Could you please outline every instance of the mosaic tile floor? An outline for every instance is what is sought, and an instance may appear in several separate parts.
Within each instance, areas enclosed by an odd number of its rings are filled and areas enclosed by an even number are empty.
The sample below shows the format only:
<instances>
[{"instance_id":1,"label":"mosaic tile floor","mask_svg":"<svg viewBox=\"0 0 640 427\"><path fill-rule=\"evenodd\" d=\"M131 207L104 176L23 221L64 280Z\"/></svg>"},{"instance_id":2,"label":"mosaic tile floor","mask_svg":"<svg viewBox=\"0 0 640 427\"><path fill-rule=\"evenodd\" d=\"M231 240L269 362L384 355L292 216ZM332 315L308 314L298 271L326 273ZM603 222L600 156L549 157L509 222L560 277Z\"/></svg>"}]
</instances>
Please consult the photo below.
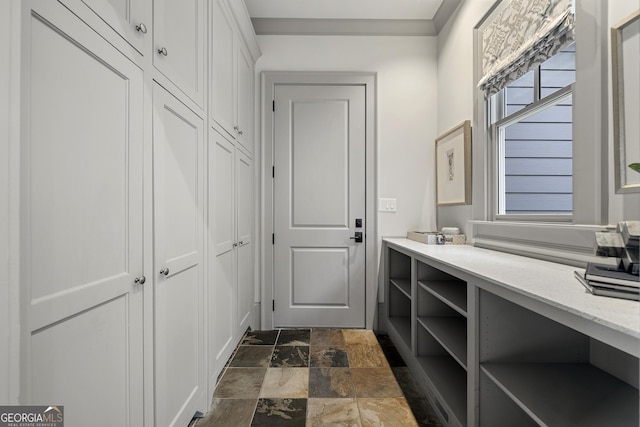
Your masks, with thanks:
<instances>
[{"instance_id":1,"label":"mosaic tile floor","mask_svg":"<svg viewBox=\"0 0 640 427\"><path fill-rule=\"evenodd\" d=\"M246 334L221 376L215 391L209 412L195 423L195 427L230 426L380 426L440 426L428 402L410 374L392 343L386 336L376 337L372 331L363 330L315 329L253 331Z\"/></svg>"}]
</instances>

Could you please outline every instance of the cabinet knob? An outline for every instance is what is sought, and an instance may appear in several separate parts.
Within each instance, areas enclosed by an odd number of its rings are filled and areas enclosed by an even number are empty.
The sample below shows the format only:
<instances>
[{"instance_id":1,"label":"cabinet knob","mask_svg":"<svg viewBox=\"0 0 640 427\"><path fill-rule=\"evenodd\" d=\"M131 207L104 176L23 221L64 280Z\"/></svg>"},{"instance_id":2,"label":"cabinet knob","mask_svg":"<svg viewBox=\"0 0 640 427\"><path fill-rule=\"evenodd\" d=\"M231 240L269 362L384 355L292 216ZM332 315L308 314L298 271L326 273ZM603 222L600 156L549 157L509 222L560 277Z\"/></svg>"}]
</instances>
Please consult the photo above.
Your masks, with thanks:
<instances>
[{"instance_id":1,"label":"cabinet knob","mask_svg":"<svg viewBox=\"0 0 640 427\"><path fill-rule=\"evenodd\" d=\"M238 246L238 243L234 242L233 245L234 248Z\"/></svg>"},{"instance_id":2,"label":"cabinet knob","mask_svg":"<svg viewBox=\"0 0 640 427\"><path fill-rule=\"evenodd\" d=\"M241 241L237 244L240 246L244 245L244 241Z\"/></svg>"},{"instance_id":3,"label":"cabinet knob","mask_svg":"<svg viewBox=\"0 0 640 427\"><path fill-rule=\"evenodd\" d=\"M239 131L239 127L236 125L235 127L234 125L234 130Z\"/></svg>"},{"instance_id":4,"label":"cabinet knob","mask_svg":"<svg viewBox=\"0 0 640 427\"><path fill-rule=\"evenodd\" d=\"M161 275L168 276L169 272L169 268L166 268L166 267L162 269L161 268L160 273Z\"/></svg>"},{"instance_id":5,"label":"cabinet knob","mask_svg":"<svg viewBox=\"0 0 640 427\"><path fill-rule=\"evenodd\" d=\"M136 25L135 29L139 32L143 33L141 34L146 34L147 32L147 28L145 24L143 23L139 23L141 24Z\"/></svg>"},{"instance_id":6,"label":"cabinet knob","mask_svg":"<svg viewBox=\"0 0 640 427\"><path fill-rule=\"evenodd\" d=\"M243 135L243 131L242 130L238 130L239 135Z\"/></svg>"},{"instance_id":7,"label":"cabinet knob","mask_svg":"<svg viewBox=\"0 0 640 427\"><path fill-rule=\"evenodd\" d=\"M134 283L142 285L146 282L146 278L143 274L143 276L138 277L134 279Z\"/></svg>"},{"instance_id":8,"label":"cabinet knob","mask_svg":"<svg viewBox=\"0 0 640 427\"><path fill-rule=\"evenodd\" d=\"M167 56L168 54L167 49L165 47L161 47L163 48L158 49L158 53L164 56Z\"/></svg>"}]
</instances>

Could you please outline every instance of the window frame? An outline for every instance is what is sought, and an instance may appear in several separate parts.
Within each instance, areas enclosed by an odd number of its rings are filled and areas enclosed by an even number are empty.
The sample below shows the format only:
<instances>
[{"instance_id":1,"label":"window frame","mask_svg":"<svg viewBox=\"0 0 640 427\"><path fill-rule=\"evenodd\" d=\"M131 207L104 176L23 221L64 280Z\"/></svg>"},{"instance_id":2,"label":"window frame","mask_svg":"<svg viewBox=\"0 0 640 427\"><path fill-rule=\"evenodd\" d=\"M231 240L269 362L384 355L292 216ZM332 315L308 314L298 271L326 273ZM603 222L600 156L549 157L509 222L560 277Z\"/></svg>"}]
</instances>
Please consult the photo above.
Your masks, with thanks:
<instances>
[{"instance_id":1,"label":"window frame","mask_svg":"<svg viewBox=\"0 0 640 427\"><path fill-rule=\"evenodd\" d=\"M577 0L575 4L576 22L575 36L576 48L576 79L573 90L573 218L571 222L519 221L507 221L494 218L491 200L494 183L490 171L496 167L489 137L490 117L484 92L476 86L473 97L473 204L471 208L469 239L475 246L583 267L590 261L594 261L594 232L615 229L614 225L609 225L609 158L608 63L608 5L597 0ZM482 41L480 33L488 19L494 12L499 11L502 1L497 0L473 29L474 57L473 82L477 83L482 76Z\"/></svg>"},{"instance_id":2,"label":"window frame","mask_svg":"<svg viewBox=\"0 0 640 427\"><path fill-rule=\"evenodd\" d=\"M505 108L504 91L499 92L494 100L487 99L487 113L490 125L487 131L495 166L488 172L492 174L493 184L490 196L493 220L535 222L571 222L573 218L573 211L569 214L501 214L501 208L505 203L505 194L501 190L505 185L504 171L505 167L504 152L504 138L500 136L503 128L509 125L517 123L526 118L558 104L569 95L573 95L575 83L570 84L540 99L539 71L541 67L537 67L534 76L534 102L505 117L504 114L497 115L496 113ZM495 116L503 117L495 121L491 120Z\"/></svg>"}]
</instances>

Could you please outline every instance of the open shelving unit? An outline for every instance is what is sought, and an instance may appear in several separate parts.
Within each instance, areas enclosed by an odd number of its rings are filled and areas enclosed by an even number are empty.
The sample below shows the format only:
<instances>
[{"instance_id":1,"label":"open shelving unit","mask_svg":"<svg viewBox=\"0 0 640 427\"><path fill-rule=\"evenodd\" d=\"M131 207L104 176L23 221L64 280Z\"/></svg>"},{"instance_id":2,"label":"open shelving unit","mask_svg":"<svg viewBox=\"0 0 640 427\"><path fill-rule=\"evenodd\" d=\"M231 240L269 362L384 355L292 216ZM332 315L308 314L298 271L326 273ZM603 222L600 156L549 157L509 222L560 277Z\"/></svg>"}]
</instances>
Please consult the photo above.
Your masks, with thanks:
<instances>
[{"instance_id":1,"label":"open shelving unit","mask_svg":"<svg viewBox=\"0 0 640 427\"><path fill-rule=\"evenodd\" d=\"M640 426L640 394L640 305L635 302L586 295L580 284L574 282L572 267L470 247L430 246L402 239L384 239L385 309L382 323L412 373L423 389L445 426L489 426L493 427L532 426Z\"/></svg>"}]
</instances>

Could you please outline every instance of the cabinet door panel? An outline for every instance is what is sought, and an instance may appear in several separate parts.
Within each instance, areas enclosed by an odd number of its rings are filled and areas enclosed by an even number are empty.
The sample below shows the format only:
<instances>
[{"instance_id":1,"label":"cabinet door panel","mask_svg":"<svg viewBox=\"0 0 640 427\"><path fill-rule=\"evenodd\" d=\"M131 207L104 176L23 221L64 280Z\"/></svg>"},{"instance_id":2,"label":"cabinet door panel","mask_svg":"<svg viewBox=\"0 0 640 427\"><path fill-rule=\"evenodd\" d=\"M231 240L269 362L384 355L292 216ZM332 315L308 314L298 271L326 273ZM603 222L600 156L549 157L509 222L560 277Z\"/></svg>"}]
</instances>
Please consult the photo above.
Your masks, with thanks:
<instances>
[{"instance_id":1,"label":"cabinet door panel","mask_svg":"<svg viewBox=\"0 0 640 427\"><path fill-rule=\"evenodd\" d=\"M25 360L25 377L24 403L60 402L75 410L65 413L69 425L143 425L142 339L143 286L135 283L135 278L143 275L142 249L143 239L143 72L58 2L23 2L23 8L23 110L21 238L22 262L21 288L27 296L25 331L30 357ZM110 418L94 416L104 410L104 401L109 403ZM101 398L86 392L98 386Z\"/></svg>"},{"instance_id":2,"label":"cabinet door panel","mask_svg":"<svg viewBox=\"0 0 640 427\"><path fill-rule=\"evenodd\" d=\"M235 206L234 202L235 162L235 147L218 132L211 129L209 147L209 222L211 235L209 242L212 279L209 282L209 311L211 315L210 364L210 384L214 385L218 374L233 351L238 331L235 320L237 316L237 299L235 243Z\"/></svg>"},{"instance_id":3,"label":"cabinet door panel","mask_svg":"<svg viewBox=\"0 0 640 427\"><path fill-rule=\"evenodd\" d=\"M154 0L154 43L153 62L156 68L202 108L204 103L204 43L205 27L204 0Z\"/></svg>"},{"instance_id":4,"label":"cabinet door panel","mask_svg":"<svg viewBox=\"0 0 640 427\"><path fill-rule=\"evenodd\" d=\"M254 214L253 207L253 175L252 160L241 152L237 150L236 171L236 198L237 208L238 260L238 321L241 333L250 325L254 295L253 272L253 234L252 236Z\"/></svg>"},{"instance_id":5,"label":"cabinet door panel","mask_svg":"<svg viewBox=\"0 0 640 427\"><path fill-rule=\"evenodd\" d=\"M237 136L234 127L236 126L235 117L235 89L236 85L234 55L234 26L231 13L228 9L224 0L214 0L212 8L212 53L211 113L213 119L233 137Z\"/></svg>"},{"instance_id":6,"label":"cabinet door panel","mask_svg":"<svg viewBox=\"0 0 640 427\"><path fill-rule=\"evenodd\" d=\"M243 44L239 43L239 48L237 51L237 76L238 80L237 89L237 124L238 128L237 137L242 146L251 153L253 150L252 130L253 126L253 88L254 79L253 70L253 63L249 54Z\"/></svg>"},{"instance_id":7,"label":"cabinet door panel","mask_svg":"<svg viewBox=\"0 0 640 427\"><path fill-rule=\"evenodd\" d=\"M154 225L156 280L154 291L155 425L187 425L196 410L205 411L205 395L203 289L202 259L203 205L203 171L202 158L204 125L202 120L174 97L159 86L154 86L153 94L154 108Z\"/></svg>"}]
</instances>

